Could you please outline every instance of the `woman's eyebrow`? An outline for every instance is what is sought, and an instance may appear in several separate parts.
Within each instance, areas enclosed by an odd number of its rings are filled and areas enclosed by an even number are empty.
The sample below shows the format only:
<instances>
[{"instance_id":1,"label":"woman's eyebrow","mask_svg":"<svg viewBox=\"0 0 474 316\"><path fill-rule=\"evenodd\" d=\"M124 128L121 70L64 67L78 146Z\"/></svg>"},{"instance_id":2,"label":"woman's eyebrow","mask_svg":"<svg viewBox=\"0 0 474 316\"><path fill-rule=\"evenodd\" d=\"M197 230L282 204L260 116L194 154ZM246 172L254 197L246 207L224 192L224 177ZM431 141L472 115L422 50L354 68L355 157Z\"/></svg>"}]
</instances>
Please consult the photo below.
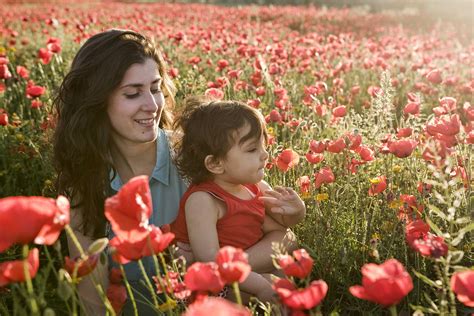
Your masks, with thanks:
<instances>
[{"instance_id":1,"label":"woman's eyebrow","mask_svg":"<svg viewBox=\"0 0 474 316\"><path fill-rule=\"evenodd\" d=\"M132 83L121 86L120 89L121 89L129 87L138 88L144 86L144 84L140 83ZM151 85L158 84L156 83L161 83L162 79L163 78L158 78L151 82Z\"/></svg>"}]
</instances>

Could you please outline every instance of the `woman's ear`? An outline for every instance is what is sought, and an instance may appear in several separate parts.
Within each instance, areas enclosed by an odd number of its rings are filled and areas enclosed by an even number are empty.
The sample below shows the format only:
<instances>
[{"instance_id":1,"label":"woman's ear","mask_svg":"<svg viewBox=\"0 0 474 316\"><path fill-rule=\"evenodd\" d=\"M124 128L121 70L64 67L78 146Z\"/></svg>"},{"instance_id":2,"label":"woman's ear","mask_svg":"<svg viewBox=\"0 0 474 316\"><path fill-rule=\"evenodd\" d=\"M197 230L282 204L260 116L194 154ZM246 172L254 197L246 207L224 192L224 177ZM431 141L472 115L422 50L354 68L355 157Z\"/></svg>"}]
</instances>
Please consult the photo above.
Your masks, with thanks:
<instances>
[{"instance_id":1,"label":"woman's ear","mask_svg":"<svg viewBox=\"0 0 474 316\"><path fill-rule=\"evenodd\" d=\"M220 159L215 158L213 155L207 155L204 161L204 164L207 170L213 174L221 174L224 172L224 168L222 160Z\"/></svg>"}]
</instances>

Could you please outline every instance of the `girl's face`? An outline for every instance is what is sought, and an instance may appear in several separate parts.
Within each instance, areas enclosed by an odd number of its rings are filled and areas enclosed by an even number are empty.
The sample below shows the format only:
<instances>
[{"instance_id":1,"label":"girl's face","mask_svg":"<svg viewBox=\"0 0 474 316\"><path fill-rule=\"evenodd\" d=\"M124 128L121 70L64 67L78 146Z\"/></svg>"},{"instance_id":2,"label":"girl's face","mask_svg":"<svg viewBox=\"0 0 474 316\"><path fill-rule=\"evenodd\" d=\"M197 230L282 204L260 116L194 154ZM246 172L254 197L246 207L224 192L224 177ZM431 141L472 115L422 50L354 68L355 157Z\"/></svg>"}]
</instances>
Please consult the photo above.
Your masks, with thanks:
<instances>
[{"instance_id":1,"label":"girl's face","mask_svg":"<svg viewBox=\"0 0 474 316\"><path fill-rule=\"evenodd\" d=\"M143 63L132 64L128 69L119 85L110 96L107 111L112 127L112 140L119 146L151 142L157 139L158 131L158 127L164 105L164 97L161 89L162 81L157 64L153 59L149 58Z\"/></svg>"},{"instance_id":2,"label":"girl's face","mask_svg":"<svg viewBox=\"0 0 474 316\"><path fill-rule=\"evenodd\" d=\"M240 140L250 131L250 125L247 124L237 131L235 143L228 152L223 160L223 166L224 170L223 174L214 176L217 177L224 181L235 184L247 184L260 182L264 177L264 172L267 161L269 157L266 147L264 136L252 138L240 144Z\"/></svg>"}]
</instances>

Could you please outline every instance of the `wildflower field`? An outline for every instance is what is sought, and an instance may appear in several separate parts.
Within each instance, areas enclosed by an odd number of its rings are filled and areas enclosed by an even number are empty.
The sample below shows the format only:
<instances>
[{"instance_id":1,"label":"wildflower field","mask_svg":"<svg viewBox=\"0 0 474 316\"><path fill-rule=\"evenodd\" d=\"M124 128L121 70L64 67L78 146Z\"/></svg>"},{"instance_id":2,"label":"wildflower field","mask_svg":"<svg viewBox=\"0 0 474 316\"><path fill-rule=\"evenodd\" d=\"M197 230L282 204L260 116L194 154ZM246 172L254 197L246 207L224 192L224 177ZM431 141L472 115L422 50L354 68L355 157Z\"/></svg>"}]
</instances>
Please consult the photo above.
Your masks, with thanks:
<instances>
[{"instance_id":1,"label":"wildflower field","mask_svg":"<svg viewBox=\"0 0 474 316\"><path fill-rule=\"evenodd\" d=\"M303 315L412 314L466 315L474 313L473 218L474 70L472 24L443 21L412 12L370 13L362 9L328 9L312 7L225 7L185 4L127 4L123 3L2 5L0 9L3 22L0 26L0 208L0 315L78 315L81 307L75 292L76 284L104 255L105 240L100 240L80 258L67 258L65 234L69 232L69 202L56 194L51 139L56 124L51 101L81 43L96 32L112 28L129 28L153 37L165 53L171 75L177 87L177 111L185 96L205 94L217 98L241 100L262 111L268 124L270 156L266 178L270 184L292 186L303 197L308 211L305 220L294 228L301 250L288 254L275 253L275 262L288 277L275 281L276 303L259 306L255 301L247 310L216 298L197 300L188 307L179 300L195 292L212 292L219 284L239 282L226 278L224 258L243 258L236 249L223 249L214 264L197 264L185 271L174 262L165 262L162 249L167 247L171 236L157 228L152 239L161 243L152 252L169 273L152 279L161 294L153 303L158 313L200 315L222 311L222 315L273 314ZM128 292L119 272L114 270L109 288L100 290L111 314L118 313ZM123 190L123 194L136 194L131 186ZM15 198L11 196L33 196L37 198Z\"/></svg>"}]
</instances>

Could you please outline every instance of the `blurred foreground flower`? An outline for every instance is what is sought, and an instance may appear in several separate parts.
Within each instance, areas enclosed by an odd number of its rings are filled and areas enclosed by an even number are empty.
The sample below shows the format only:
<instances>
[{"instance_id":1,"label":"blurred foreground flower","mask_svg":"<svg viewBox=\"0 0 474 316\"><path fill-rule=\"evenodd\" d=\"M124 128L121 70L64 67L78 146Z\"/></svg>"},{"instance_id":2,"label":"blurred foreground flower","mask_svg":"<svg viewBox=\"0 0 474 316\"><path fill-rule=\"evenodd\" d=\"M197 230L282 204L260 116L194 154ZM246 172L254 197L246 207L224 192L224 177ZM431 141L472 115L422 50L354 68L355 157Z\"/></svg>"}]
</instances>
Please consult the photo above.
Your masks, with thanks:
<instances>
[{"instance_id":1,"label":"blurred foreground flower","mask_svg":"<svg viewBox=\"0 0 474 316\"><path fill-rule=\"evenodd\" d=\"M69 201L64 196L60 196L55 200L51 198L39 197L31 197L17 196L0 199L0 253L15 243L26 244L33 242L37 244L52 245L58 238L61 231L65 225L69 223L70 218L69 207L70 209Z\"/></svg>"},{"instance_id":2,"label":"blurred foreground flower","mask_svg":"<svg viewBox=\"0 0 474 316\"><path fill-rule=\"evenodd\" d=\"M26 280L25 269L25 260L16 260L12 261L8 261L0 263L0 288L14 282L23 282ZM33 248L35 249L30 250L26 261L26 265L28 270L29 278L32 279L35 277L39 267L39 252L37 248Z\"/></svg>"},{"instance_id":3,"label":"blurred foreground flower","mask_svg":"<svg viewBox=\"0 0 474 316\"><path fill-rule=\"evenodd\" d=\"M454 273L450 281L451 288L454 293L456 293L458 300L465 305L470 307L474 307L474 270L463 271Z\"/></svg>"},{"instance_id":4,"label":"blurred foreground flower","mask_svg":"<svg viewBox=\"0 0 474 316\"><path fill-rule=\"evenodd\" d=\"M413 284L412 279L405 269L402 264L395 259L390 259L380 265L372 263L366 264L362 267L362 285L351 286L349 289L352 295L361 299L368 300L387 307L398 304L413 288Z\"/></svg>"},{"instance_id":5,"label":"blurred foreground flower","mask_svg":"<svg viewBox=\"0 0 474 316\"><path fill-rule=\"evenodd\" d=\"M299 249L294 251L293 252L293 256L287 255L282 255L277 258L278 265L281 267L286 276L296 277L302 279L309 275L312 269L313 265L313 260L309 255L305 249Z\"/></svg>"},{"instance_id":6,"label":"blurred foreground flower","mask_svg":"<svg viewBox=\"0 0 474 316\"><path fill-rule=\"evenodd\" d=\"M251 314L249 310L239 305L234 304L227 300L222 298L212 297L208 297L201 301L197 301L189 306L188 310L182 316L230 316L228 315L237 316L250 316Z\"/></svg>"}]
</instances>

